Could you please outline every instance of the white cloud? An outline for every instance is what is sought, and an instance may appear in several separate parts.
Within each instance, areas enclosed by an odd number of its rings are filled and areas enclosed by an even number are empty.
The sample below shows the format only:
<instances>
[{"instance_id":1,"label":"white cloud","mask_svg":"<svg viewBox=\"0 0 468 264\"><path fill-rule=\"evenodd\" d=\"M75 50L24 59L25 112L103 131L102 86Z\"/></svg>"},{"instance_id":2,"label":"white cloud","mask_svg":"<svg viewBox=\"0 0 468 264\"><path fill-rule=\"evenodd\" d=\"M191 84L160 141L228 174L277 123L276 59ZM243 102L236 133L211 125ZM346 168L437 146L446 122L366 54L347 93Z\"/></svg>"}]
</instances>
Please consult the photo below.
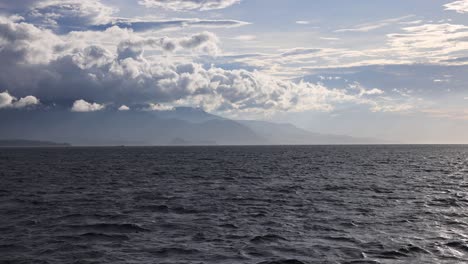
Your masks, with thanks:
<instances>
[{"instance_id":1,"label":"white cloud","mask_svg":"<svg viewBox=\"0 0 468 264\"><path fill-rule=\"evenodd\" d=\"M124 105L121 106L117 109L120 111L129 111L130 109L128 106Z\"/></svg>"},{"instance_id":2,"label":"white cloud","mask_svg":"<svg viewBox=\"0 0 468 264\"><path fill-rule=\"evenodd\" d=\"M29 106L38 105L40 102L36 97L32 96L27 96L23 98L20 98L19 100L11 95L10 95L8 91L7 91L0 93L0 109L5 108L17 108L19 109L24 108Z\"/></svg>"},{"instance_id":3,"label":"white cloud","mask_svg":"<svg viewBox=\"0 0 468 264\"><path fill-rule=\"evenodd\" d=\"M461 13L468 13L468 0L460 0L445 4L444 6L446 9L444 10L456 11L454 12Z\"/></svg>"},{"instance_id":4,"label":"white cloud","mask_svg":"<svg viewBox=\"0 0 468 264\"><path fill-rule=\"evenodd\" d=\"M184 37L172 37L158 36L159 33L141 34L129 29L113 27L100 32L72 32L60 35L49 30L37 27L28 23L11 21L4 19L0 21L0 33L2 29L9 34L0 34L0 67L5 70L0 73L0 85L14 92L30 90L44 101L52 101L63 105L78 98L84 98L92 102L111 102L117 105L131 105L146 104L155 109L165 109L180 105L202 107L209 111L229 113L272 113L276 111L303 111L307 110L330 111L338 104L370 104L370 99L344 89L330 89L321 84L291 81L270 75L267 71L229 70L206 66L195 62L201 54L217 54L219 40L214 33L203 32ZM262 63L267 66L309 61L312 56L325 56L334 57L338 54L346 54L341 50L316 48L297 48L295 49L281 50L281 54L256 58L258 63ZM104 110L105 105L78 100L74 104L71 110L81 112ZM379 92L370 90L366 95L375 95ZM349 51L348 57L357 56L354 52Z\"/></svg>"},{"instance_id":5,"label":"white cloud","mask_svg":"<svg viewBox=\"0 0 468 264\"><path fill-rule=\"evenodd\" d=\"M96 25L109 23L113 20L113 16L118 10L102 3L98 0L41 0L27 6L19 4L18 7L23 9L20 15L24 17L25 21L39 25L56 29L60 31L63 30L75 30L87 25Z\"/></svg>"},{"instance_id":6,"label":"white cloud","mask_svg":"<svg viewBox=\"0 0 468 264\"><path fill-rule=\"evenodd\" d=\"M300 21L296 21L296 24L303 25L309 25L310 23L310 21L298 20Z\"/></svg>"},{"instance_id":7,"label":"white cloud","mask_svg":"<svg viewBox=\"0 0 468 264\"><path fill-rule=\"evenodd\" d=\"M220 42L217 36L209 32L203 32L201 33L195 34L189 37L180 38L176 39L167 37L159 38L144 38L136 36L121 42L118 46L118 58L121 59L131 58L135 59L141 57L145 48L159 48L166 52L173 52L182 49L200 51L212 55L216 55L219 51L218 43Z\"/></svg>"},{"instance_id":8,"label":"white cloud","mask_svg":"<svg viewBox=\"0 0 468 264\"><path fill-rule=\"evenodd\" d=\"M236 40L243 41L252 41L256 39L257 37L254 35L241 35L237 36L230 39Z\"/></svg>"},{"instance_id":9,"label":"white cloud","mask_svg":"<svg viewBox=\"0 0 468 264\"><path fill-rule=\"evenodd\" d=\"M0 108L4 108L11 107L14 100L16 100L16 98L15 98L8 93L8 91L6 91L1 93L0 94Z\"/></svg>"},{"instance_id":10,"label":"white cloud","mask_svg":"<svg viewBox=\"0 0 468 264\"><path fill-rule=\"evenodd\" d=\"M152 8L163 8L178 11L200 10L202 11L218 9L223 9L231 6L235 4L240 3L240 0L140 0L139 3L141 5Z\"/></svg>"},{"instance_id":11,"label":"white cloud","mask_svg":"<svg viewBox=\"0 0 468 264\"><path fill-rule=\"evenodd\" d=\"M9 13L17 20L22 21L42 27L49 28L60 34L62 34L73 31L81 31L92 30L101 31L114 26L130 29L139 32L153 30L160 30L173 28L192 27L215 28L231 28L250 24L243 21L222 19L217 20L190 18L184 19L172 19L160 20L153 17L125 18L115 16L119 10L103 3L99 0L38 0L34 1L24 0L16 0L6 4L0 3L0 8Z\"/></svg>"},{"instance_id":12,"label":"white cloud","mask_svg":"<svg viewBox=\"0 0 468 264\"><path fill-rule=\"evenodd\" d=\"M14 22L6 18L0 17L0 56L3 62L7 65L12 62L18 62L30 64L35 64L49 61L54 58L54 47L63 43L57 36L50 31L41 29L31 24Z\"/></svg>"},{"instance_id":13,"label":"white cloud","mask_svg":"<svg viewBox=\"0 0 468 264\"><path fill-rule=\"evenodd\" d=\"M23 98L21 98L16 102L14 103L14 107L17 108L22 108L33 105L36 105L40 103L38 99L36 97L32 96L27 96Z\"/></svg>"},{"instance_id":14,"label":"white cloud","mask_svg":"<svg viewBox=\"0 0 468 264\"><path fill-rule=\"evenodd\" d=\"M384 94L384 91L381 90L377 88L372 88L374 89L366 90L362 90L360 94L363 95L379 95Z\"/></svg>"},{"instance_id":15,"label":"white cloud","mask_svg":"<svg viewBox=\"0 0 468 264\"><path fill-rule=\"evenodd\" d=\"M340 29L335 31L336 32L367 32L385 27L390 26L396 23L407 19L413 17L412 15L408 15L410 16L406 16L395 18L387 19L370 23L360 24L353 28Z\"/></svg>"},{"instance_id":16,"label":"white cloud","mask_svg":"<svg viewBox=\"0 0 468 264\"><path fill-rule=\"evenodd\" d=\"M211 19L200 19L196 18L186 19L179 19L157 20L149 18L145 18L141 19L118 19L108 24L102 25L98 25L94 27L88 28L90 27L84 29L95 29L109 28L115 26L122 28L131 29L136 32L153 31L170 29L191 27L196 28L232 28L244 26L249 25L250 23L243 21L238 20L220 19L215 20Z\"/></svg>"},{"instance_id":17,"label":"white cloud","mask_svg":"<svg viewBox=\"0 0 468 264\"><path fill-rule=\"evenodd\" d=\"M105 5L98 0L49 0L37 5L33 13L38 15L43 18L47 19L51 19L57 23L72 23L76 21L80 24L101 24L109 22L112 15L118 11L117 9Z\"/></svg>"},{"instance_id":18,"label":"white cloud","mask_svg":"<svg viewBox=\"0 0 468 264\"><path fill-rule=\"evenodd\" d=\"M149 111L171 111L175 108L174 107L166 104L161 104L149 103L147 108L144 110Z\"/></svg>"},{"instance_id":19,"label":"white cloud","mask_svg":"<svg viewBox=\"0 0 468 264\"><path fill-rule=\"evenodd\" d=\"M93 112L102 110L106 107L105 106L97 103L88 103L87 101L83 100L79 100L75 101L71 109L72 112Z\"/></svg>"},{"instance_id":20,"label":"white cloud","mask_svg":"<svg viewBox=\"0 0 468 264\"><path fill-rule=\"evenodd\" d=\"M42 35L50 34L57 44L43 47L50 49L42 52L32 50L29 57L37 56L37 53L51 53L37 64L31 63L31 60L20 60L23 64L18 64L19 56L11 57L11 63L6 64L4 60L0 60L0 65L11 72L0 72L0 84L9 84L8 89L33 89L43 99L60 103L81 98L96 101L105 101L126 105L157 102L164 106L186 101L193 106L203 106L207 109L221 111L297 111L307 109L328 110L333 108L333 102L354 100L352 96L348 96L345 91L330 90L325 87L308 83L297 83L286 81L258 72L251 72L244 70L226 70L214 67L208 68L193 62L191 57L183 58L162 55L146 56L143 52L146 48L168 51L186 51L199 50L204 53L216 52L218 39L213 33L205 32L182 38L154 37L148 38L125 29L113 28L100 33L92 32L74 32L60 37L49 31L24 23L32 33L24 36L20 34L21 27L12 21L9 28L13 36L7 43L16 43L18 39L15 34L21 36L21 42L26 47L34 47L41 43ZM73 105L73 111L94 111L103 109L104 105L78 100ZM0 59L11 51L15 51L14 45L8 44L0 53ZM15 76L27 76L27 78L19 78ZM108 46L100 45L101 41Z\"/></svg>"},{"instance_id":21,"label":"white cloud","mask_svg":"<svg viewBox=\"0 0 468 264\"><path fill-rule=\"evenodd\" d=\"M320 37L320 39L324 40L335 41L340 40L340 38L332 37Z\"/></svg>"},{"instance_id":22,"label":"white cloud","mask_svg":"<svg viewBox=\"0 0 468 264\"><path fill-rule=\"evenodd\" d=\"M391 113L402 112L406 112L410 111L414 109L414 106L409 104L375 104L371 109L371 111L376 112L387 112Z\"/></svg>"},{"instance_id":23,"label":"white cloud","mask_svg":"<svg viewBox=\"0 0 468 264\"><path fill-rule=\"evenodd\" d=\"M468 39L468 26L457 24L444 23L440 24L426 24L408 27L403 28L404 33L390 34L388 35L390 47L394 54L415 58L429 62L434 62L449 59L455 54L468 51L468 44L465 39Z\"/></svg>"}]
</instances>

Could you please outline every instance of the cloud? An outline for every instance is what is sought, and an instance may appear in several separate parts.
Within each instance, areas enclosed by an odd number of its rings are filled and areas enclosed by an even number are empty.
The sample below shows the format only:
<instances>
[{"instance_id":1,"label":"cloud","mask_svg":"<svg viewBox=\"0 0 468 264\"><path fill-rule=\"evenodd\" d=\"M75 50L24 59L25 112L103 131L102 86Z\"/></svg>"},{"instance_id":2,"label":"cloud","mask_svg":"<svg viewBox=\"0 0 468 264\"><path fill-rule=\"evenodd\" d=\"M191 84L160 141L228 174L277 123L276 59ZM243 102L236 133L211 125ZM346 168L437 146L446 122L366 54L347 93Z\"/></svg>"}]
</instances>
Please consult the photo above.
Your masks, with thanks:
<instances>
[{"instance_id":1,"label":"cloud","mask_svg":"<svg viewBox=\"0 0 468 264\"><path fill-rule=\"evenodd\" d=\"M102 31L112 27L116 26L120 28L131 29L136 32L143 32L151 30L160 30L174 28L194 27L195 28L231 28L243 26L251 24L243 21L235 20L215 20L199 19L193 18L195 19L183 19L161 20L156 20L146 19L141 20L123 19L118 19L112 22L104 24L100 24L87 27L85 27L81 30L89 30Z\"/></svg>"},{"instance_id":2,"label":"cloud","mask_svg":"<svg viewBox=\"0 0 468 264\"><path fill-rule=\"evenodd\" d=\"M241 35L237 36L230 39L241 41L253 41L257 39L258 38L254 35Z\"/></svg>"},{"instance_id":3,"label":"cloud","mask_svg":"<svg viewBox=\"0 0 468 264\"><path fill-rule=\"evenodd\" d=\"M302 55L315 54L321 51L322 51L322 49L316 48L293 48L295 49L290 49L285 51L280 55L284 57L291 56L298 56Z\"/></svg>"},{"instance_id":4,"label":"cloud","mask_svg":"<svg viewBox=\"0 0 468 264\"><path fill-rule=\"evenodd\" d=\"M468 13L468 0L458 0L460 1L455 1L444 5L446 11L447 10L454 11L458 13Z\"/></svg>"},{"instance_id":5,"label":"cloud","mask_svg":"<svg viewBox=\"0 0 468 264\"><path fill-rule=\"evenodd\" d=\"M325 40L332 41L336 41L340 40L340 38L332 37L320 37L320 39Z\"/></svg>"},{"instance_id":6,"label":"cloud","mask_svg":"<svg viewBox=\"0 0 468 264\"><path fill-rule=\"evenodd\" d=\"M19 23L13 22L8 19L0 17L0 56L5 64L17 62L32 63L39 63L50 60L53 56L54 51L50 47L61 43L61 40L51 32L47 30L43 30L31 24L25 23Z\"/></svg>"},{"instance_id":7,"label":"cloud","mask_svg":"<svg viewBox=\"0 0 468 264\"><path fill-rule=\"evenodd\" d=\"M118 110L119 111L129 111L130 109L128 106L124 105L123 105L119 107Z\"/></svg>"},{"instance_id":8,"label":"cloud","mask_svg":"<svg viewBox=\"0 0 468 264\"><path fill-rule=\"evenodd\" d=\"M1 1L0 4L0 9L6 11L10 13L24 11L25 9L29 9L39 3L44 2L44 0L17 0L13 1Z\"/></svg>"},{"instance_id":9,"label":"cloud","mask_svg":"<svg viewBox=\"0 0 468 264\"><path fill-rule=\"evenodd\" d=\"M359 96L368 96L381 95L385 93L383 90L376 88L371 89L367 89L357 82L356 82L350 85L349 84L350 88L357 90L359 92Z\"/></svg>"},{"instance_id":10,"label":"cloud","mask_svg":"<svg viewBox=\"0 0 468 264\"><path fill-rule=\"evenodd\" d=\"M388 19L383 20L370 23L360 24L353 28L340 29L335 31L336 32L367 32L385 27L389 26L401 21L414 17L413 15L408 15L410 16L405 16L396 18Z\"/></svg>"},{"instance_id":11,"label":"cloud","mask_svg":"<svg viewBox=\"0 0 468 264\"><path fill-rule=\"evenodd\" d=\"M199 10L204 11L208 10L223 9L231 6L235 4L240 3L240 0L141 0L138 4L151 8L162 8L171 10L176 11L182 11Z\"/></svg>"},{"instance_id":12,"label":"cloud","mask_svg":"<svg viewBox=\"0 0 468 264\"><path fill-rule=\"evenodd\" d=\"M26 16L30 22L36 21L46 25L67 26L71 27L76 26L96 24L102 24L110 21L113 14L117 12L118 10L103 4L99 1L93 0L49 0L47 1L43 1L37 4L34 9L28 12Z\"/></svg>"},{"instance_id":13,"label":"cloud","mask_svg":"<svg viewBox=\"0 0 468 264\"><path fill-rule=\"evenodd\" d=\"M88 103L87 101L83 100L78 100L74 102L73 105L71 109L72 112L92 112L99 111L105 109L105 105L103 105L96 103Z\"/></svg>"},{"instance_id":14,"label":"cloud","mask_svg":"<svg viewBox=\"0 0 468 264\"><path fill-rule=\"evenodd\" d=\"M300 20L298 21L297 21L294 23L301 25L308 25L312 22L308 21Z\"/></svg>"},{"instance_id":15,"label":"cloud","mask_svg":"<svg viewBox=\"0 0 468 264\"><path fill-rule=\"evenodd\" d=\"M384 94L384 91L381 90L377 88L372 88L374 89L366 90L361 91L361 95L379 95Z\"/></svg>"},{"instance_id":16,"label":"cloud","mask_svg":"<svg viewBox=\"0 0 468 264\"><path fill-rule=\"evenodd\" d=\"M400 54L407 57L420 58L426 60L439 61L445 61L456 56L459 54L464 54L468 49L468 45L466 41L468 38L468 27L460 24L441 23L439 24L426 24L408 27L403 28L404 33L389 34L388 36L390 47L395 54Z\"/></svg>"},{"instance_id":17,"label":"cloud","mask_svg":"<svg viewBox=\"0 0 468 264\"><path fill-rule=\"evenodd\" d=\"M25 96L27 97L21 98L16 102L14 103L14 107L17 108L23 108L28 106L35 105L39 104L39 100L35 97L33 96Z\"/></svg>"},{"instance_id":18,"label":"cloud","mask_svg":"<svg viewBox=\"0 0 468 264\"><path fill-rule=\"evenodd\" d=\"M144 109L147 111L170 111L174 110L174 107L170 106L171 105L161 104L149 103L147 108Z\"/></svg>"},{"instance_id":19,"label":"cloud","mask_svg":"<svg viewBox=\"0 0 468 264\"><path fill-rule=\"evenodd\" d=\"M13 101L17 98L12 97L7 91L5 92L0 93L0 108L12 107Z\"/></svg>"},{"instance_id":20,"label":"cloud","mask_svg":"<svg viewBox=\"0 0 468 264\"><path fill-rule=\"evenodd\" d=\"M181 49L192 50L199 50L207 54L216 55L219 50L218 44L219 40L213 33L207 32L202 32L191 36L177 39L167 37L159 38L135 38L120 42L117 49L118 57L120 60L128 58L136 59L141 57L145 48L159 48L166 52L173 52Z\"/></svg>"},{"instance_id":21,"label":"cloud","mask_svg":"<svg viewBox=\"0 0 468 264\"><path fill-rule=\"evenodd\" d=\"M9 13L20 15L24 21L36 25L53 29L58 32L66 32L74 30L79 30L85 26L109 23L113 20L113 16L118 10L102 3L98 0L55 0L19 1L15 0L8 4L0 4L0 8L2 8Z\"/></svg>"},{"instance_id":22,"label":"cloud","mask_svg":"<svg viewBox=\"0 0 468 264\"><path fill-rule=\"evenodd\" d=\"M10 95L8 91L7 91L0 93L0 109L5 108L18 108L18 109L27 107L29 106L38 105L40 102L36 97L32 96L28 96L18 99Z\"/></svg>"},{"instance_id":23,"label":"cloud","mask_svg":"<svg viewBox=\"0 0 468 264\"><path fill-rule=\"evenodd\" d=\"M45 102L53 102L63 106L68 106L73 102L72 111L95 111L104 109L105 105L87 102L107 102L117 105L161 105L165 107L184 106L201 107L209 111L229 113L265 113L279 111L303 111L308 110L331 111L335 105L343 103L368 104L359 94L352 94L345 89L329 89L323 85L306 82L294 82L269 75L263 72L242 70L228 70L212 66L205 66L196 62L197 56L205 54L216 54L219 40L214 33L203 32L184 37L169 37L139 34L129 29L113 27L101 32L71 32L63 35L23 22L9 21L3 18L0 22L0 57L0 85L17 94L33 94ZM317 52L315 49L303 49L285 50L281 57L288 58Z\"/></svg>"},{"instance_id":24,"label":"cloud","mask_svg":"<svg viewBox=\"0 0 468 264\"><path fill-rule=\"evenodd\" d=\"M376 103L371 109L372 112L385 112L389 113L402 112L408 112L414 109L414 106L410 104L380 104Z\"/></svg>"},{"instance_id":25,"label":"cloud","mask_svg":"<svg viewBox=\"0 0 468 264\"><path fill-rule=\"evenodd\" d=\"M22 1L14 1L8 4L3 4L3 9L12 14L19 15L17 19L41 27L50 29L57 33L64 34L73 31L84 31L89 30L102 31L115 26L122 28L132 29L137 32L142 32L150 30L158 30L181 27L228 28L248 25L249 23L243 21L233 20L215 20L191 18L189 19L179 19L157 20L150 18L133 19L116 17L117 9L104 4L98 0L39 0L34 2Z\"/></svg>"}]
</instances>

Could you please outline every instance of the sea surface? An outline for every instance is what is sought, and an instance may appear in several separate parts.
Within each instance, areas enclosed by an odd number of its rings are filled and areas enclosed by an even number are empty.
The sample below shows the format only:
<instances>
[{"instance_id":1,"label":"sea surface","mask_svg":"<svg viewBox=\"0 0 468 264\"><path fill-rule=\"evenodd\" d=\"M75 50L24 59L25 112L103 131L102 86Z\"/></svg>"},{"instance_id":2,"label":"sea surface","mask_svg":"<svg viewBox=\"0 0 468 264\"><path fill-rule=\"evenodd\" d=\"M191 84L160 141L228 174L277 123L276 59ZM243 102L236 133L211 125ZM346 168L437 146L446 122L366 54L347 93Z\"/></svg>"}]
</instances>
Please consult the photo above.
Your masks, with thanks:
<instances>
[{"instance_id":1,"label":"sea surface","mask_svg":"<svg viewBox=\"0 0 468 264\"><path fill-rule=\"evenodd\" d=\"M177 147L117 148L34 148L0 149L0 263L216 263L289 264L312 263L374 264L381 263L468 263L468 146L274 146L268 147Z\"/></svg>"}]
</instances>

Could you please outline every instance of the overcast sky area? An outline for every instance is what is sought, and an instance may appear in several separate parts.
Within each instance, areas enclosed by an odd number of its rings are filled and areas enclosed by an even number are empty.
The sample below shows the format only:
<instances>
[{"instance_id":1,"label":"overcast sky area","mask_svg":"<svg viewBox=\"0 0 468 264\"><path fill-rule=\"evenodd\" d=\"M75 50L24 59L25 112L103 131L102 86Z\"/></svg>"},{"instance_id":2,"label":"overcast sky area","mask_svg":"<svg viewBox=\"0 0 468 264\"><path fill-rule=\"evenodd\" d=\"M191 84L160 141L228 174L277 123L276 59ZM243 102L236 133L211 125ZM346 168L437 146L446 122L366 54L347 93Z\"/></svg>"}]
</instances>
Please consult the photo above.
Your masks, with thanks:
<instances>
[{"instance_id":1,"label":"overcast sky area","mask_svg":"<svg viewBox=\"0 0 468 264\"><path fill-rule=\"evenodd\" d=\"M13 108L25 111L37 111L44 108L62 107L77 112L102 111L136 111L140 109L164 110L179 106L201 107L208 112L233 119L250 119L288 122L315 132L379 138L408 143L468 143L468 0L392 0L386 1L362 0L107 0L0 0L0 110Z\"/></svg>"}]
</instances>

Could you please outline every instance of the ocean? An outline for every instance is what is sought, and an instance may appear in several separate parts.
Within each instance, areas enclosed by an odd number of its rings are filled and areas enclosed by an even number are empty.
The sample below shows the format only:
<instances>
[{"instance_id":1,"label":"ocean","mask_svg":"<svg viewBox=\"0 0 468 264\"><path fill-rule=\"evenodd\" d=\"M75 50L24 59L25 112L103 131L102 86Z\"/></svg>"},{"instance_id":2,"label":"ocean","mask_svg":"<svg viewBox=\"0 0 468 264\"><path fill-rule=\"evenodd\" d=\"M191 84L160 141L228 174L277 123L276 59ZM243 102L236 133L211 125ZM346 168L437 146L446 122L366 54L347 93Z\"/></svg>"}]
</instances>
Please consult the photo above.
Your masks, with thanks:
<instances>
[{"instance_id":1,"label":"ocean","mask_svg":"<svg viewBox=\"0 0 468 264\"><path fill-rule=\"evenodd\" d=\"M363 263L468 263L468 146L305 146L217 147L13 148L0 148L0 263L217 263L287 264L318 263L358 264Z\"/></svg>"}]
</instances>

